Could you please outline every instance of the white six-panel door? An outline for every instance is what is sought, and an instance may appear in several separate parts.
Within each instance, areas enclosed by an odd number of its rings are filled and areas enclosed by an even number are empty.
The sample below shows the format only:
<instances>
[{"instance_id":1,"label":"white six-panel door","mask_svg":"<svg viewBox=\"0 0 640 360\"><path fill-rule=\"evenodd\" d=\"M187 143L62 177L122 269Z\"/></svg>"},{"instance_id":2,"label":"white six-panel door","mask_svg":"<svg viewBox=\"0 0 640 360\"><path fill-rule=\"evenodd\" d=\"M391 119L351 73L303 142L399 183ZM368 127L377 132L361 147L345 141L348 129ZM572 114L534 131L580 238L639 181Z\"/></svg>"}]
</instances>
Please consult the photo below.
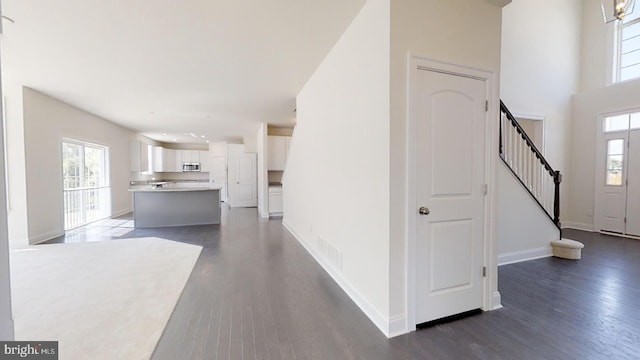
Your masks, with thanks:
<instances>
[{"instance_id":1,"label":"white six-panel door","mask_svg":"<svg viewBox=\"0 0 640 360\"><path fill-rule=\"evenodd\" d=\"M416 223L416 305L416 323L418 324L483 307L483 268L485 208L485 129L486 121L485 102L487 98L485 81L477 79L425 70L418 70L415 103L416 119L416 189L418 209L415 209Z\"/></svg>"}]
</instances>

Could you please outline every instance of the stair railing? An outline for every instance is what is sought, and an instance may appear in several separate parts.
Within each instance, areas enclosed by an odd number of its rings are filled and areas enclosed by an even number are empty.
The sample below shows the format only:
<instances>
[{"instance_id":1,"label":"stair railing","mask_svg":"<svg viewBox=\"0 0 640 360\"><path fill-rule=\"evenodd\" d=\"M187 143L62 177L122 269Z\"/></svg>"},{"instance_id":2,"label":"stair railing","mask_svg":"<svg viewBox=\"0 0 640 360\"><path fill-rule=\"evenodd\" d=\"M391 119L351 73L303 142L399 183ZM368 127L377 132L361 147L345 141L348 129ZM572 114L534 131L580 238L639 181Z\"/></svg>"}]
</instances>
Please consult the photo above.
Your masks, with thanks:
<instances>
[{"instance_id":1,"label":"stair railing","mask_svg":"<svg viewBox=\"0 0 640 360\"><path fill-rule=\"evenodd\" d=\"M560 171L555 171L550 165L502 101L500 105L501 112L500 119L499 155L502 160L558 228L561 232L560 213L560 185L562 178Z\"/></svg>"}]
</instances>

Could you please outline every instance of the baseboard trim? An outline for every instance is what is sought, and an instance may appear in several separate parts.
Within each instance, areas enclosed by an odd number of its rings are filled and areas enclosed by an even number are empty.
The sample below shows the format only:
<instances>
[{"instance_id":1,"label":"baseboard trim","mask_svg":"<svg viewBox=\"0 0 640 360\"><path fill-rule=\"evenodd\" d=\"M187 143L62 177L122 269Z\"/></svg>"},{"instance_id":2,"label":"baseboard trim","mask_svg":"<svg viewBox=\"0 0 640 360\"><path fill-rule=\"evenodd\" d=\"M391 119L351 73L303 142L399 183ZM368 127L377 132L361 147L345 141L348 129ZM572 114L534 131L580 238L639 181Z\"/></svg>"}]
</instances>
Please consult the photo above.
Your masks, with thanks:
<instances>
[{"instance_id":1,"label":"baseboard trim","mask_svg":"<svg viewBox=\"0 0 640 360\"><path fill-rule=\"evenodd\" d=\"M521 262L542 258L548 257L552 256L552 250L551 246L543 247L512 252L498 255L498 266Z\"/></svg>"},{"instance_id":2,"label":"baseboard trim","mask_svg":"<svg viewBox=\"0 0 640 360\"><path fill-rule=\"evenodd\" d=\"M594 231L594 229L593 225L589 224L573 222L562 222L562 229L566 228L580 230L592 232Z\"/></svg>"},{"instance_id":3,"label":"baseboard trim","mask_svg":"<svg viewBox=\"0 0 640 360\"><path fill-rule=\"evenodd\" d=\"M29 236L29 245L36 245L47 241L57 237L62 236L66 233L64 231L56 230L55 231L51 231L46 233L39 234L35 236Z\"/></svg>"},{"instance_id":4,"label":"baseboard trim","mask_svg":"<svg viewBox=\"0 0 640 360\"><path fill-rule=\"evenodd\" d=\"M269 215L268 212L265 216L265 212L259 207L258 208L258 212L260 217L264 219L269 219Z\"/></svg>"},{"instance_id":5,"label":"baseboard trim","mask_svg":"<svg viewBox=\"0 0 640 360\"><path fill-rule=\"evenodd\" d=\"M386 337L391 338L398 336L406 334L410 331L407 330L407 319L405 315L398 315L396 316L390 317L389 322L389 333Z\"/></svg>"},{"instance_id":6,"label":"baseboard trim","mask_svg":"<svg viewBox=\"0 0 640 360\"><path fill-rule=\"evenodd\" d=\"M352 300L378 328L388 338L406 333L406 320L404 316L398 316L391 318L385 316L365 297L352 285L350 281L346 278L317 252L314 248L305 242L301 235L284 219L282 224L307 251L333 279Z\"/></svg>"},{"instance_id":7,"label":"baseboard trim","mask_svg":"<svg viewBox=\"0 0 640 360\"><path fill-rule=\"evenodd\" d=\"M503 307L501 303L501 294L497 291L492 294L492 299L491 310L497 310Z\"/></svg>"},{"instance_id":8,"label":"baseboard trim","mask_svg":"<svg viewBox=\"0 0 640 360\"><path fill-rule=\"evenodd\" d=\"M130 213L134 210L130 209L123 209L125 210L120 210L113 213L112 212L111 218L116 218Z\"/></svg>"}]
</instances>

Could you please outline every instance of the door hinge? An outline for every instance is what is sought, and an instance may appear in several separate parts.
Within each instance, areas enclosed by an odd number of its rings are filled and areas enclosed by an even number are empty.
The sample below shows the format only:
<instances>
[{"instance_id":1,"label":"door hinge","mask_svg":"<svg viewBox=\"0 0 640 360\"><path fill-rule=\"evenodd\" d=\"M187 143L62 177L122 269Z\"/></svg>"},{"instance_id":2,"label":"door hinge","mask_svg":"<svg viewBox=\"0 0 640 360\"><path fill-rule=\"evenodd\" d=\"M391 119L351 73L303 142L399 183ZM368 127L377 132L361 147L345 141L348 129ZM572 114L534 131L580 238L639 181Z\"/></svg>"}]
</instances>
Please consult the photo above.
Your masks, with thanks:
<instances>
[{"instance_id":1,"label":"door hinge","mask_svg":"<svg viewBox=\"0 0 640 360\"><path fill-rule=\"evenodd\" d=\"M483 277L484 277L488 276L486 274L487 271L486 267L487 266L483 267L482 273Z\"/></svg>"},{"instance_id":2,"label":"door hinge","mask_svg":"<svg viewBox=\"0 0 640 360\"><path fill-rule=\"evenodd\" d=\"M483 190L485 197L488 193L488 184L484 184Z\"/></svg>"},{"instance_id":3,"label":"door hinge","mask_svg":"<svg viewBox=\"0 0 640 360\"><path fill-rule=\"evenodd\" d=\"M486 113L489 109L489 102L487 99L485 102L485 111Z\"/></svg>"}]
</instances>

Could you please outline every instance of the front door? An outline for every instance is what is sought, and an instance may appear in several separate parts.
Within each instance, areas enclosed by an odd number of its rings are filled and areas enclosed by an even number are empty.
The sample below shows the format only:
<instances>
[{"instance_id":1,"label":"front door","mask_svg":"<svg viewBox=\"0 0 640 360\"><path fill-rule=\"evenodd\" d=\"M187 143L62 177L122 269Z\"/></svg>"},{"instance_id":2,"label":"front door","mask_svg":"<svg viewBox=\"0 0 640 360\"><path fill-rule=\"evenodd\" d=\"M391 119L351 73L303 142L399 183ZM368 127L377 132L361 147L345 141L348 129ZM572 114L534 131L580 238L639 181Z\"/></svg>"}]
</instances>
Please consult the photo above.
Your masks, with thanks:
<instances>
[{"instance_id":1,"label":"front door","mask_svg":"<svg viewBox=\"0 0 640 360\"><path fill-rule=\"evenodd\" d=\"M631 130L629 133L628 151L629 155L628 160L627 184L626 217L626 234L640 237L640 130Z\"/></svg>"},{"instance_id":2,"label":"front door","mask_svg":"<svg viewBox=\"0 0 640 360\"><path fill-rule=\"evenodd\" d=\"M604 153L600 153L598 165L596 184L596 188L599 190L597 196L597 203L596 230L623 234L625 230L626 195L627 191L626 180L627 170L625 164L628 156L627 147L627 143L628 135L626 131L621 133L608 133L603 136L603 141Z\"/></svg>"},{"instance_id":3,"label":"front door","mask_svg":"<svg viewBox=\"0 0 640 360\"><path fill-rule=\"evenodd\" d=\"M417 202L419 209L415 209L416 227L416 324L422 323L480 308L483 302L483 283L485 204L485 172L486 114L485 105L487 97L485 80L425 70L418 70L415 104L417 137L416 154Z\"/></svg>"}]
</instances>

